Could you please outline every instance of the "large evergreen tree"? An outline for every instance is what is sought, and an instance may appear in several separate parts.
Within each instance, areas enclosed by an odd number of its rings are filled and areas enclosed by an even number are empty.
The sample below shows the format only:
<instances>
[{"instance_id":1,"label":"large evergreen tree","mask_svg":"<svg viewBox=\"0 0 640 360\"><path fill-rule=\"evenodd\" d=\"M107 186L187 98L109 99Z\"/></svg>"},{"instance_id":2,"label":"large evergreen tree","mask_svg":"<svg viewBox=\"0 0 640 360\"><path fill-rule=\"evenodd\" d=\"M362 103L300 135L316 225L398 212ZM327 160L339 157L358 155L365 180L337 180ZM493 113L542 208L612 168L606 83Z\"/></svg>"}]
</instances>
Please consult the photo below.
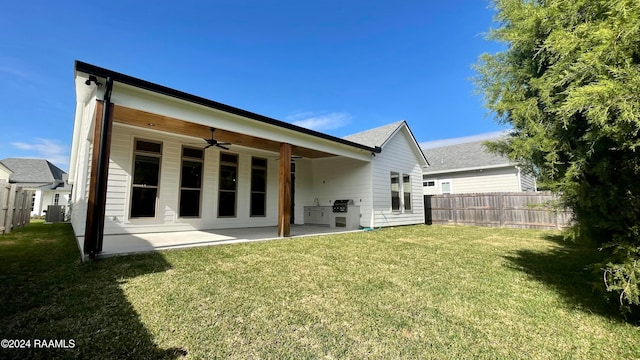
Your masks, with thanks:
<instances>
[{"instance_id":1,"label":"large evergreen tree","mask_svg":"<svg viewBox=\"0 0 640 360\"><path fill-rule=\"evenodd\" d=\"M577 224L574 229L579 236L589 239L602 251L604 261L599 267L605 288L614 293L626 309L638 309L640 296L640 0L493 0L499 27L490 31L488 37L506 44L508 50L495 54L484 54L476 66L479 75L475 79L478 90L484 95L486 107L495 113L500 122L511 125L513 136L501 143L494 143L492 147L529 166L547 187L562 194L565 203L574 211Z\"/></svg>"}]
</instances>

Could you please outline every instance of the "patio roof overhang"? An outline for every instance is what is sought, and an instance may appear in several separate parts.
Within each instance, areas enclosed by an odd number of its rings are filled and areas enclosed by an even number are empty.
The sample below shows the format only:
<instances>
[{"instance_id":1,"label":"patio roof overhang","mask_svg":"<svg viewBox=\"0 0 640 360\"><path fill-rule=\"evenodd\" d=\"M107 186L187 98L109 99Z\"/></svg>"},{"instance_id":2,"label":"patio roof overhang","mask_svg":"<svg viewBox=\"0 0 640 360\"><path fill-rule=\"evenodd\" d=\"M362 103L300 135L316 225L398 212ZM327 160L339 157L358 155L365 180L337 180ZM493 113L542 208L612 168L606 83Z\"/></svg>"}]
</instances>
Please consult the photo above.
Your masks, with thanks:
<instances>
[{"instance_id":1,"label":"patio roof overhang","mask_svg":"<svg viewBox=\"0 0 640 360\"><path fill-rule=\"evenodd\" d=\"M351 154L357 158L364 159L381 152L381 147L371 147L294 125L196 96L82 62L76 61L75 65L76 79L76 94L79 101L86 101L97 93L87 91L83 84L90 87L94 84L100 86L105 83L103 100L97 99L93 138L94 149L91 160L91 180L89 184L88 203L84 247L84 252L94 259L102 250L109 156L111 143L112 124L116 122L128 125L194 137L204 139L210 137L212 124L210 118L206 121L188 121L182 118L155 113L148 103L140 108L128 105L126 97L118 98L118 92L127 93L131 91L152 94L174 102L171 106L201 108L209 109L213 114L224 115L220 120L228 125L216 127L216 140L242 146L276 152L280 155L279 178L278 237L288 237L290 233L290 218L291 160L294 155L313 159L332 157L341 154ZM249 123L272 134L273 138L256 136L261 132L253 128ZM299 143L312 145L300 146L296 137L307 139ZM244 127L235 127L236 121L244 122ZM232 130L236 128L245 129L247 133ZM112 103L112 90L114 99Z\"/></svg>"}]
</instances>

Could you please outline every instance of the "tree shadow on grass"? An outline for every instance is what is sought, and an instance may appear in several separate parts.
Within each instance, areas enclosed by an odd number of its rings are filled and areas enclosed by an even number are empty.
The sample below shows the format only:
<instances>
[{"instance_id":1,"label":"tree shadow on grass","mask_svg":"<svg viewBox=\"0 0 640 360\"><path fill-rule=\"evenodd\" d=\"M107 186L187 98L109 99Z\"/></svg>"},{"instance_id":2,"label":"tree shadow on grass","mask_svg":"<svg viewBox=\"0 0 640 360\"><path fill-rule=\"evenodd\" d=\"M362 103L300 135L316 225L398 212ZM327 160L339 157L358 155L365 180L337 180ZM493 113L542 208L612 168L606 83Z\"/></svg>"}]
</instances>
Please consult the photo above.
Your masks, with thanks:
<instances>
[{"instance_id":1,"label":"tree shadow on grass","mask_svg":"<svg viewBox=\"0 0 640 360\"><path fill-rule=\"evenodd\" d=\"M126 358L147 359L174 359L186 355L186 350L178 348L160 349L155 342L119 285L128 279L147 274L167 271L171 267L161 254L153 254L109 259L88 263L81 263L74 236L69 224L33 224L11 234L0 236L0 338L26 340L18 344L31 347L22 349L0 349L0 358L91 358L114 359ZM56 348L42 348L43 340L45 345L51 345L51 340L57 341Z\"/></svg>"},{"instance_id":2,"label":"tree shadow on grass","mask_svg":"<svg viewBox=\"0 0 640 360\"><path fill-rule=\"evenodd\" d=\"M524 272L534 279L543 283L553 289L563 297L569 307L591 313L593 313L623 322L627 321L620 314L617 306L606 299L602 289L602 278L598 276L598 272L594 265L602 260L601 255L594 247L568 241L560 235L550 235L545 238L555 243L559 246L551 250L544 251L518 250L515 255L503 257L510 262L509 266Z\"/></svg>"}]
</instances>

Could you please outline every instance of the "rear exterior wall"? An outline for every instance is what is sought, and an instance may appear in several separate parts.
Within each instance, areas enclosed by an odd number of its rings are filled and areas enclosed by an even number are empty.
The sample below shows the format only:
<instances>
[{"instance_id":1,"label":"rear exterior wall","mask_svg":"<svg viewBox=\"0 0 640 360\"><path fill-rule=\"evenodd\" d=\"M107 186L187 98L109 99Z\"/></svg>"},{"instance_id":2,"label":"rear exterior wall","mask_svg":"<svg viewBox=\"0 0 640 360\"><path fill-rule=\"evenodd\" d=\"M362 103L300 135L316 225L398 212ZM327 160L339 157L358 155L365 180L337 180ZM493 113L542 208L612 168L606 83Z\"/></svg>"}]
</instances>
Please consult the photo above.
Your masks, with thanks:
<instances>
[{"instance_id":1,"label":"rear exterior wall","mask_svg":"<svg viewBox=\"0 0 640 360\"><path fill-rule=\"evenodd\" d=\"M376 155L373 161L372 174L373 212L371 216L371 227L377 227L419 224L424 223L424 206L422 186L422 177L423 171L418 160L419 155L415 148L413 139L409 132L404 128L390 138L382 149L381 153ZM400 211L392 211L391 192L391 171L400 174L410 175L411 189L411 210L404 210L402 205Z\"/></svg>"}]
</instances>

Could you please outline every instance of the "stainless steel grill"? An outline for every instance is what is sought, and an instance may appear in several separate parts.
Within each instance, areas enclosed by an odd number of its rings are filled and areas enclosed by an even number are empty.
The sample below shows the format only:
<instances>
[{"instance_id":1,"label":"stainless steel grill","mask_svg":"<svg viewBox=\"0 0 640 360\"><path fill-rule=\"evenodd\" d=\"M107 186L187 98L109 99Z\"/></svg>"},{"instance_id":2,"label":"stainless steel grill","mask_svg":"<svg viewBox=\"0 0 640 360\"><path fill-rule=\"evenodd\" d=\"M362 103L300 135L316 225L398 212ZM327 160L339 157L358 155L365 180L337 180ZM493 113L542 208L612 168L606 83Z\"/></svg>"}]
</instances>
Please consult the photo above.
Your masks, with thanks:
<instances>
[{"instance_id":1,"label":"stainless steel grill","mask_svg":"<svg viewBox=\"0 0 640 360\"><path fill-rule=\"evenodd\" d=\"M348 205L352 205L354 204L353 200L347 199L344 199L340 200L336 200L333 204L333 212L336 213L347 213L348 211Z\"/></svg>"}]
</instances>

